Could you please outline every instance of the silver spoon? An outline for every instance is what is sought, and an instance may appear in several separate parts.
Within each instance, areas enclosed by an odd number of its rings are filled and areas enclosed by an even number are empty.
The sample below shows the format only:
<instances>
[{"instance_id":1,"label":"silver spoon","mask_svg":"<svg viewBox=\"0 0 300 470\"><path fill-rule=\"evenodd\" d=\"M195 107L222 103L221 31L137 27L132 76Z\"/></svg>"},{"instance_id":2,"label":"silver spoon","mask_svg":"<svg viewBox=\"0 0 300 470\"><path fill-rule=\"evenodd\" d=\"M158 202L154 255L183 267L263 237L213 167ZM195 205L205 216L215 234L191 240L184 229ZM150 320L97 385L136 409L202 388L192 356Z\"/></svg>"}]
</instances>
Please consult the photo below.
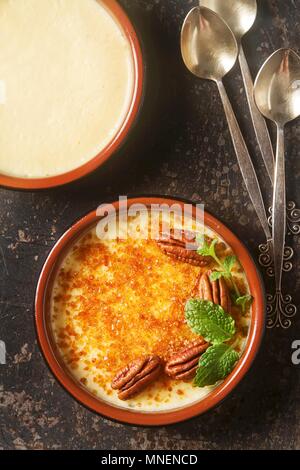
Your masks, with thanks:
<instances>
[{"instance_id":1,"label":"silver spoon","mask_svg":"<svg viewBox=\"0 0 300 470\"><path fill-rule=\"evenodd\" d=\"M217 84L220 93L241 172L247 189L268 241L270 240L271 236L260 187L257 178L250 156L227 94L222 80L235 64L238 54L238 47L236 39L227 24L214 12L204 7L195 7L188 14L184 22L181 33L181 50L183 59L188 69L197 77L212 80Z\"/></svg>"},{"instance_id":2,"label":"silver spoon","mask_svg":"<svg viewBox=\"0 0 300 470\"><path fill-rule=\"evenodd\" d=\"M215 11L228 25L234 34L239 46L239 61L250 111L257 140L270 180L273 186L274 178L274 154L270 137L266 122L262 115L258 110L255 104L253 94L253 82L250 71L241 42L243 36L250 30L254 23L257 15L257 0L200 0L200 4Z\"/></svg>"},{"instance_id":3,"label":"silver spoon","mask_svg":"<svg viewBox=\"0 0 300 470\"><path fill-rule=\"evenodd\" d=\"M276 295L280 301L282 297L281 291L283 263L286 229L286 198L285 165L284 128L287 123L300 116L300 58L292 49L279 49L268 58L261 68L256 79L254 86L254 95L257 106L261 113L267 118L276 123L277 127L277 144L273 200L272 231L274 262L274 270L276 282Z\"/></svg>"}]
</instances>

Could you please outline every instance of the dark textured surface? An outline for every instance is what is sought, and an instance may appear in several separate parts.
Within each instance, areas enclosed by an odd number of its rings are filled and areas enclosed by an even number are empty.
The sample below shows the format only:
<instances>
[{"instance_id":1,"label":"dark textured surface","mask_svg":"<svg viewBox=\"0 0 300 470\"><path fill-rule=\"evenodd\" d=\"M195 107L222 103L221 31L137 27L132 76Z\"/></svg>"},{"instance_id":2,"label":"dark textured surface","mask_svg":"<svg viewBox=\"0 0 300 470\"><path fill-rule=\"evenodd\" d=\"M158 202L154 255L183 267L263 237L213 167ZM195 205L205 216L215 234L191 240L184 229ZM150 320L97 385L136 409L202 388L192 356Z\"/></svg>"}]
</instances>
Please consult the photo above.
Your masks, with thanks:
<instances>
[{"instance_id":1,"label":"dark textured surface","mask_svg":"<svg viewBox=\"0 0 300 470\"><path fill-rule=\"evenodd\" d=\"M40 352L35 333L33 304L35 288L39 273L47 254L54 243L71 223L106 199L114 199L120 194L152 194L171 195L205 203L207 209L229 226L245 243L257 259L257 245L263 241L263 234L243 185L217 91L213 83L199 81L188 73L182 64L178 47L180 27L186 11L197 2L173 0L121 0L135 23L143 40L147 61L147 75L148 89L141 119L123 152L114 158L107 167L86 184L49 192L29 193L0 190L0 338L6 342L8 353L7 364L0 366L0 449L35 449L88 448L109 449L122 448L161 449L300 448L299 370L291 364L291 341L300 337L299 324L300 312L293 322L291 328L285 331L280 328L267 330L261 351L250 372L233 394L218 408L189 422L156 429L136 428L110 422L85 409L63 390L50 373ZM253 74L272 51L280 46L290 46L296 49L300 42L300 0L262 0L259 5L259 18L253 30L243 41ZM261 183L267 182L254 141L238 69L236 68L225 81L260 174ZM300 123L299 119L287 128L287 145L288 197L300 203L299 185L300 179ZM299 305L299 238L290 239L296 251L293 272L285 276L285 290L291 291ZM264 186L266 197L270 191Z\"/></svg>"}]
</instances>

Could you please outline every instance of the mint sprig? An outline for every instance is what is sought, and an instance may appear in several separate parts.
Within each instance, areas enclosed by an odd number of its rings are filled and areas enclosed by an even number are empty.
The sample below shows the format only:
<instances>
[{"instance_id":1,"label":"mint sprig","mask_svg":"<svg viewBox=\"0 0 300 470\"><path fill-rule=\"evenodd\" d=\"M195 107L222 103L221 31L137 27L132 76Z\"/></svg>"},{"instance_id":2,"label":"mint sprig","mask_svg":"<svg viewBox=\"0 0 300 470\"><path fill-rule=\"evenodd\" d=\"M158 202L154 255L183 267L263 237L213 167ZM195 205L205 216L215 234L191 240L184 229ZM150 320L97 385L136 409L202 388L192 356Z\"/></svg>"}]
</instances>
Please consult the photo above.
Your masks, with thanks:
<instances>
[{"instance_id":1,"label":"mint sprig","mask_svg":"<svg viewBox=\"0 0 300 470\"><path fill-rule=\"evenodd\" d=\"M224 259L223 266L225 271L228 275L229 277L231 276L231 272L233 268L237 261L237 257L234 255L229 255Z\"/></svg>"},{"instance_id":2,"label":"mint sprig","mask_svg":"<svg viewBox=\"0 0 300 470\"><path fill-rule=\"evenodd\" d=\"M239 358L239 354L228 344L222 343L209 347L199 360L199 364L194 381L195 385L202 387L214 384L220 380L222 380L231 373L235 365Z\"/></svg>"},{"instance_id":3,"label":"mint sprig","mask_svg":"<svg viewBox=\"0 0 300 470\"><path fill-rule=\"evenodd\" d=\"M251 305L253 301L253 297L251 295L247 294L248 295L241 296L237 298L236 297L235 303L242 308L243 313L245 313L247 308L247 307Z\"/></svg>"},{"instance_id":4,"label":"mint sprig","mask_svg":"<svg viewBox=\"0 0 300 470\"><path fill-rule=\"evenodd\" d=\"M202 387L214 384L220 380L224 379L233 369L239 357L238 352L234 350L233 346L225 343L226 341L231 340L236 331L234 318L230 315L220 306L210 301L199 299L189 299L186 304L185 309L185 316L187 323L194 332L200 335L208 342L212 344L200 358L194 382L197 386Z\"/></svg>"},{"instance_id":5,"label":"mint sprig","mask_svg":"<svg viewBox=\"0 0 300 470\"><path fill-rule=\"evenodd\" d=\"M220 271L213 271L210 276L210 280L213 282L221 278L221 276L222 278L224 273Z\"/></svg>"},{"instance_id":6,"label":"mint sprig","mask_svg":"<svg viewBox=\"0 0 300 470\"><path fill-rule=\"evenodd\" d=\"M212 344L200 358L194 381L195 385L201 387L212 385L221 380L231 373L235 365L239 358L239 353L235 350L233 345L226 344L225 342L231 340L236 331L234 318L226 312L221 306L209 301L198 299L191 299L186 302L185 313L187 323L194 332L200 335L208 342ZM236 305L240 306L244 312L253 299L251 295L241 295L238 287L232 274L234 267L238 262L238 258L234 255L230 255L221 260L218 256L215 249L218 240L214 239L209 244L206 237L202 236L196 240L199 242L198 254L202 256L208 256L212 258L218 266L218 270L214 271L210 274L210 280L213 282L223 277L232 284L232 288L231 295Z\"/></svg>"},{"instance_id":7,"label":"mint sprig","mask_svg":"<svg viewBox=\"0 0 300 470\"><path fill-rule=\"evenodd\" d=\"M199 244L199 248L197 249L197 253L202 256L208 256L212 257L215 261L215 262L221 266L222 266L222 264L215 252L215 245L216 245L218 241L217 239L211 240L213 241L209 244L206 239L205 236L199 236L198 238L197 236L197 241Z\"/></svg>"},{"instance_id":8,"label":"mint sprig","mask_svg":"<svg viewBox=\"0 0 300 470\"><path fill-rule=\"evenodd\" d=\"M224 311L222 307L210 301L197 299L191 299L187 301L185 308L185 317L189 326L195 333L200 335L208 342L214 344L218 344L231 339L235 332L235 322L232 316Z\"/></svg>"},{"instance_id":9,"label":"mint sprig","mask_svg":"<svg viewBox=\"0 0 300 470\"><path fill-rule=\"evenodd\" d=\"M230 255L225 258L223 262L220 262L220 267L221 265L222 270L212 272L210 276L210 281L215 281L220 278L223 277L226 279L230 280L233 286L235 294L240 297L240 293L232 275L232 270L237 260L236 256Z\"/></svg>"}]
</instances>

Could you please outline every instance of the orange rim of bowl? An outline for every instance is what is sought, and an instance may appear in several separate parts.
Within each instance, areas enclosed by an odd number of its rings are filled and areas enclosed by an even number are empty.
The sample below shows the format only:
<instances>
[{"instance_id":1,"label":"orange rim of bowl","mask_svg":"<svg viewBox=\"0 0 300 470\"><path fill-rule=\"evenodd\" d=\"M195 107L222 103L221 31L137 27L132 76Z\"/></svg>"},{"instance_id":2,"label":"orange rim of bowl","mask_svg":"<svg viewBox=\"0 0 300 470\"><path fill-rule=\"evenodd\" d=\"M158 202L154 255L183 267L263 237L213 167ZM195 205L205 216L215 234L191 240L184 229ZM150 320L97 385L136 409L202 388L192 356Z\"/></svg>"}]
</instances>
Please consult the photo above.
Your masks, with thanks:
<instances>
[{"instance_id":1,"label":"orange rim of bowl","mask_svg":"<svg viewBox=\"0 0 300 470\"><path fill-rule=\"evenodd\" d=\"M100 0L104 5L114 16L124 32L129 42L132 52L134 71L134 83L131 101L127 114L119 130L108 145L96 156L81 166L65 173L45 178L22 178L0 174L0 186L16 189L32 190L37 189L48 189L70 183L83 177L91 173L105 163L121 145L127 136L136 118L142 100L144 79L144 67L141 47L135 30L132 23L123 9L116 0Z\"/></svg>"},{"instance_id":2,"label":"orange rim of bowl","mask_svg":"<svg viewBox=\"0 0 300 470\"><path fill-rule=\"evenodd\" d=\"M258 351L264 331L265 317L265 297L261 279L254 262L247 250L235 235L224 225L211 215L205 212L204 217L205 225L212 229L228 243L238 257L245 271L251 292L254 297L250 330L246 346L242 356L231 374L205 398L200 401L176 410L149 413L129 410L116 407L95 397L76 381L67 370L59 356L54 342L51 338L51 329L49 323L50 314L49 304L51 292L51 286L61 259L76 238L100 219L93 210L68 229L58 241L50 253L41 272L37 287L35 303L35 317L38 339L45 358L52 372L64 388L76 399L88 408L108 418L130 424L147 426L164 425L183 421L201 414L216 406L236 387L249 369ZM170 206L175 203L180 204L183 208L184 202L172 199L152 197L128 199L128 206L137 203L141 203L147 205L164 203ZM108 213L112 207L118 210L122 209L122 204L117 201L107 205ZM196 215L199 208L192 205L192 216Z\"/></svg>"}]
</instances>

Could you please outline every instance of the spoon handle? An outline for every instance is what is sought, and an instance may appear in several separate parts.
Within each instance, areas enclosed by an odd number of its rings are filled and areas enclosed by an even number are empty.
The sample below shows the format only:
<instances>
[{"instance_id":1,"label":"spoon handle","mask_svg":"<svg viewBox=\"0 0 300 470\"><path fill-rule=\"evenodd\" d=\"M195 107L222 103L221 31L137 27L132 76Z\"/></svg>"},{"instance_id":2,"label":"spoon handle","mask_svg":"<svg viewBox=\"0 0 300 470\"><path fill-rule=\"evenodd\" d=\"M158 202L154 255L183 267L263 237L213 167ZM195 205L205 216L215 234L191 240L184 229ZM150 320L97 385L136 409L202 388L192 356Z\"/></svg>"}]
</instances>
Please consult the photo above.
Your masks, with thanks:
<instances>
[{"instance_id":1,"label":"spoon handle","mask_svg":"<svg viewBox=\"0 0 300 470\"><path fill-rule=\"evenodd\" d=\"M242 45L240 46L239 61L241 70L245 88L246 94L254 128L258 144L270 179L272 184L274 183L274 154L268 129L266 122L263 116L259 111L255 103L254 96L254 87L252 78Z\"/></svg>"},{"instance_id":2,"label":"spoon handle","mask_svg":"<svg viewBox=\"0 0 300 470\"><path fill-rule=\"evenodd\" d=\"M238 123L233 110L223 83L220 79L217 83L223 104L229 127L238 162L248 192L264 231L266 236L267 240L271 240L271 235L269 227L263 199L261 191L254 167L246 145Z\"/></svg>"},{"instance_id":3,"label":"spoon handle","mask_svg":"<svg viewBox=\"0 0 300 470\"><path fill-rule=\"evenodd\" d=\"M276 283L276 290L278 294L281 290L282 272L285 242L286 226L286 194L285 171L285 159L284 136L284 128L279 126L278 125L277 140L275 175L273 199L272 233L274 257L274 271Z\"/></svg>"}]
</instances>

